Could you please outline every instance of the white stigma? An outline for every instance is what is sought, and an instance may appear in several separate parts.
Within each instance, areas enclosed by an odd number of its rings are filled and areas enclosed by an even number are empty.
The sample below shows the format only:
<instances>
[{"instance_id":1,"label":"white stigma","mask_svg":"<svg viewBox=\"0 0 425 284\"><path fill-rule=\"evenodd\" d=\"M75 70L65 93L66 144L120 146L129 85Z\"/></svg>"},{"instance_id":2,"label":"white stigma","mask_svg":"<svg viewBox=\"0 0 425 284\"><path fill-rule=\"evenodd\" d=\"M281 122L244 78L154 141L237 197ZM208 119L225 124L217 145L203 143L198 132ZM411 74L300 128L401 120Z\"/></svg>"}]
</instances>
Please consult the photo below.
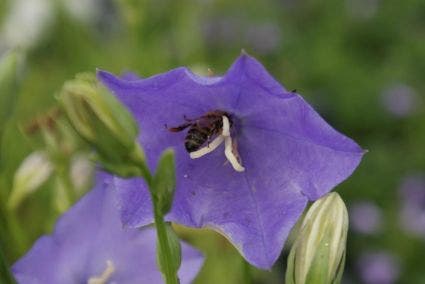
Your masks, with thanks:
<instances>
[{"instance_id":1,"label":"white stigma","mask_svg":"<svg viewBox=\"0 0 425 284\"><path fill-rule=\"evenodd\" d=\"M106 284L109 279L110 279L112 275L115 271L115 268L112 261L111 260L107 260L106 263L106 268L102 273L100 276L93 276L88 279L87 284Z\"/></svg>"},{"instance_id":2,"label":"white stigma","mask_svg":"<svg viewBox=\"0 0 425 284\"><path fill-rule=\"evenodd\" d=\"M225 138L225 155L227 159L235 170L239 172L243 172L245 169L241 164L239 160L238 156L236 152L236 149L233 144L232 140L230 136L229 136Z\"/></svg>"},{"instance_id":3,"label":"white stigma","mask_svg":"<svg viewBox=\"0 0 425 284\"><path fill-rule=\"evenodd\" d=\"M224 137L221 135L219 135L210 143L206 146L196 151L192 152L190 152L190 157L193 159L199 158L213 151L224 141Z\"/></svg>"},{"instance_id":4,"label":"white stigma","mask_svg":"<svg viewBox=\"0 0 425 284\"><path fill-rule=\"evenodd\" d=\"M229 118L228 120L227 116L222 116L222 125L223 123L222 130L222 136L229 137L230 137L230 127Z\"/></svg>"},{"instance_id":5,"label":"white stigma","mask_svg":"<svg viewBox=\"0 0 425 284\"><path fill-rule=\"evenodd\" d=\"M233 142L230 133L230 124L229 120L227 116L222 116L222 131L221 135L217 136L213 141L206 146L196 151L190 153L190 157L193 159L199 158L213 151L224 142L225 144L225 155L227 159L235 170L239 172L242 172L246 169L241 165L239 157L237 153L236 146Z\"/></svg>"}]
</instances>

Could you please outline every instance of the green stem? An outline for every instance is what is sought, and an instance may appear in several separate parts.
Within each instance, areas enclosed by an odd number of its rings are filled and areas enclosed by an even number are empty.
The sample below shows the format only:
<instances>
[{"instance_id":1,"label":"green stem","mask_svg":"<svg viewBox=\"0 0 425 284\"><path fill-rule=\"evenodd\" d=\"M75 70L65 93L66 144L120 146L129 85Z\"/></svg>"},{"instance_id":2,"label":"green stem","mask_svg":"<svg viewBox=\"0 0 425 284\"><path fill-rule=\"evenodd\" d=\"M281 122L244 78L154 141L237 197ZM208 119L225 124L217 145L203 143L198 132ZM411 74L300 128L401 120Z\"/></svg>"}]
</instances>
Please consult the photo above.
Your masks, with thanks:
<instances>
[{"instance_id":1,"label":"green stem","mask_svg":"<svg viewBox=\"0 0 425 284\"><path fill-rule=\"evenodd\" d=\"M7 262L3 253L3 242L0 246L0 281L1 283L10 284L15 284L16 282L11 273L9 269L9 266Z\"/></svg>"},{"instance_id":2,"label":"green stem","mask_svg":"<svg viewBox=\"0 0 425 284\"><path fill-rule=\"evenodd\" d=\"M241 256L243 268L243 277L244 281L243 283L249 284L253 283L251 267L249 263L242 257Z\"/></svg>"},{"instance_id":3,"label":"green stem","mask_svg":"<svg viewBox=\"0 0 425 284\"><path fill-rule=\"evenodd\" d=\"M133 161L137 164L141 172L142 177L144 178L148 186L152 201L154 210L154 218L158 241L158 244L162 253L159 257L163 257L160 261L164 264L164 269L163 274L165 278L165 282L168 284L179 284L179 280L177 275L177 271L174 270L171 261L172 259L170 245L168 240L166 224L162 214L155 201L155 199L152 193L153 189L153 177L150 172L144 160L144 155L142 149L137 145L134 152L132 156Z\"/></svg>"},{"instance_id":4,"label":"green stem","mask_svg":"<svg viewBox=\"0 0 425 284\"><path fill-rule=\"evenodd\" d=\"M162 253L161 254L162 260L159 260L164 264L164 269L163 273L167 284L178 284L179 282L177 272L173 270L173 266L170 262L171 258L172 259L170 247L166 230L166 225L164 221L163 217L154 204L154 215L155 223L157 234L158 242Z\"/></svg>"},{"instance_id":5,"label":"green stem","mask_svg":"<svg viewBox=\"0 0 425 284\"><path fill-rule=\"evenodd\" d=\"M15 247L14 248L14 252L21 256L28 246L27 244L27 240L25 236L27 235L21 225L16 215L16 212L12 212L8 210L7 210L6 214L7 214L8 229L11 236L14 242Z\"/></svg>"},{"instance_id":6,"label":"green stem","mask_svg":"<svg viewBox=\"0 0 425 284\"><path fill-rule=\"evenodd\" d=\"M130 157L129 157L139 169L140 170L140 174L145 180L150 190L152 184L153 178L147 165L145 161L145 155L143 149L138 145L140 144L135 143L133 151L130 155Z\"/></svg>"},{"instance_id":7,"label":"green stem","mask_svg":"<svg viewBox=\"0 0 425 284\"><path fill-rule=\"evenodd\" d=\"M57 165L58 170L57 174L60 179L60 181L64 187L70 205L72 205L77 199L77 194L71 180L70 175L70 167L67 163L66 165L61 165ZM68 163L68 161L64 162Z\"/></svg>"},{"instance_id":8,"label":"green stem","mask_svg":"<svg viewBox=\"0 0 425 284\"><path fill-rule=\"evenodd\" d=\"M1 231L0 238L1 244L10 244L7 251L7 255L21 255L27 248L27 235L24 231L22 227L18 218L16 210L8 207L6 202L7 198L4 194L5 187L0 186L0 204L0 233Z\"/></svg>"},{"instance_id":9,"label":"green stem","mask_svg":"<svg viewBox=\"0 0 425 284\"><path fill-rule=\"evenodd\" d=\"M26 240L25 238L26 234L24 234L20 227L16 217L16 212L8 209L5 200L7 200L5 181L4 182L3 176L0 176L0 246L0 283L11 284L17 284L10 270L10 264L7 259L10 258L10 255L20 255L26 248ZM16 226L11 226L12 219L20 229L16 230ZM4 244L8 244L8 248L7 252L8 258L6 258L5 251L6 245Z\"/></svg>"}]
</instances>

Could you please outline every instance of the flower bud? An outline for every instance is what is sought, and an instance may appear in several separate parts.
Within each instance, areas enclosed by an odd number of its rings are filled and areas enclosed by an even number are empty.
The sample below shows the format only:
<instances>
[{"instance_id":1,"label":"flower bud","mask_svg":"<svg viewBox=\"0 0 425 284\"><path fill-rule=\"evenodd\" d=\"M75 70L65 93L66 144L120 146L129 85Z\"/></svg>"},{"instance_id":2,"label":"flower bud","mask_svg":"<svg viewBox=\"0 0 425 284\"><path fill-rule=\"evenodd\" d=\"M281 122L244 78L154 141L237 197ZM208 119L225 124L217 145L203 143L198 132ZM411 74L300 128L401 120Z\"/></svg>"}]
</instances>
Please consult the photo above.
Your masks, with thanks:
<instances>
[{"instance_id":1,"label":"flower bud","mask_svg":"<svg viewBox=\"0 0 425 284\"><path fill-rule=\"evenodd\" d=\"M9 197L8 205L9 209L15 209L21 202L26 196L33 192L37 189L48 179L52 172L53 168L49 159L46 153L42 151L36 151L26 157L14 175L13 186L11 193Z\"/></svg>"},{"instance_id":2,"label":"flower bud","mask_svg":"<svg viewBox=\"0 0 425 284\"><path fill-rule=\"evenodd\" d=\"M71 123L79 134L96 149L103 166L108 170L113 172L119 175L126 176L138 175L139 170L132 162L136 154L140 160L144 160L142 151L135 142L138 134L138 127L132 116L126 108L112 95L104 88L98 84L94 76L90 74L79 74L74 80L66 82L59 95L59 99Z\"/></svg>"},{"instance_id":3,"label":"flower bud","mask_svg":"<svg viewBox=\"0 0 425 284\"><path fill-rule=\"evenodd\" d=\"M286 274L286 283L300 284L307 283L327 284L340 282L344 267L345 259L346 242L348 227L348 215L347 210L343 201L337 193L332 192L317 200L310 208L306 214L297 237L288 258L288 264Z\"/></svg>"}]
</instances>

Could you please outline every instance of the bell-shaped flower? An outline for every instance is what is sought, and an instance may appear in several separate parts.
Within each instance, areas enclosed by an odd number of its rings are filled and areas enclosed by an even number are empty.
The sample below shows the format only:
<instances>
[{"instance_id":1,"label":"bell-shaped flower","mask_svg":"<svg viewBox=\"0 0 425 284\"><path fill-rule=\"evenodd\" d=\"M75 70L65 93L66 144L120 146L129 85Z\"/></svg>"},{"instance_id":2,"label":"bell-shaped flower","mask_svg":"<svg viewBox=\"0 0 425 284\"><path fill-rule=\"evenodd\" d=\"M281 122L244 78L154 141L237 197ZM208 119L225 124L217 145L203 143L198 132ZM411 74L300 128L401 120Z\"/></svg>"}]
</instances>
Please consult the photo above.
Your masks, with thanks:
<instances>
[{"instance_id":1,"label":"bell-shaped flower","mask_svg":"<svg viewBox=\"0 0 425 284\"><path fill-rule=\"evenodd\" d=\"M260 63L246 54L242 54L223 77L201 77L182 67L144 79L126 80L103 71L98 71L98 78L131 110L142 130L138 138L146 153L149 167L154 169L160 153L168 147L173 147L176 155L176 188L173 208L167 216L168 220L192 227L210 227L225 235L251 264L261 268L270 268L279 256L289 232L300 216L308 201L316 200L328 192L352 173L359 163L364 152L354 141L335 130L297 93L288 91L272 78ZM115 178L114 182L121 199L122 221L128 226L141 226L152 222L152 213L148 190L142 178L126 179Z\"/></svg>"},{"instance_id":2,"label":"bell-shaped flower","mask_svg":"<svg viewBox=\"0 0 425 284\"><path fill-rule=\"evenodd\" d=\"M12 270L18 282L27 284L86 283L94 284L107 283L163 283L162 277L156 263L156 234L154 228L145 228L138 230L123 227L120 221L119 212L116 206L116 195L114 190L109 186L110 176L103 175L98 181L97 186L60 218L52 235L41 237L35 244L28 253L15 263ZM184 243L182 249L182 262L179 272L180 283L190 283L194 278L202 265L203 259L199 252Z\"/></svg>"}]
</instances>

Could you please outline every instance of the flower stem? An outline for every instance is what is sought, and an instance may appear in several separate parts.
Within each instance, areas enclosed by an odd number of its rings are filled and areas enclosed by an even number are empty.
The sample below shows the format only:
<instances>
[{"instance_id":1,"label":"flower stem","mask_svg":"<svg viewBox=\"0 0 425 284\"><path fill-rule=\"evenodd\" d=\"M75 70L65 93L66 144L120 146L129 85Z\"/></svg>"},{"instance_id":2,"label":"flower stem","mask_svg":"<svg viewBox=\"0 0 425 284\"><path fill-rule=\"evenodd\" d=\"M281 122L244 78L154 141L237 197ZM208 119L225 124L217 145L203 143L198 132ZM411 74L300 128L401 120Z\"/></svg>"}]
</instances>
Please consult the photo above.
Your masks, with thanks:
<instances>
[{"instance_id":1,"label":"flower stem","mask_svg":"<svg viewBox=\"0 0 425 284\"><path fill-rule=\"evenodd\" d=\"M16 215L16 212L8 211L6 213L8 225L8 229L14 241L14 252L18 254L19 255L25 252L26 248L28 247L27 243L26 234L25 234L21 224Z\"/></svg>"},{"instance_id":2,"label":"flower stem","mask_svg":"<svg viewBox=\"0 0 425 284\"><path fill-rule=\"evenodd\" d=\"M3 242L0 246L0 281L1 283L10 284L15 284L16 282L13 277L9 269L9 265L8 265L2 250L3 248Z\"/></svg>"},{"instance_id":3,"label":"flower stem","mask_svg":"<svg viewBox=\"0 0 425 284\"><path fill-rule=\"evenodd\" d=\"M68 206L72 205L77 199L77 194L70 177L70 165L68 164L58 164L56 165L57 171L57 175L59 179L59 181L62 185L64 189L66 196L68 200Z\"/></svg>"},{"instance_id":4,"label":"flower stem","mask_svg":"<svg viewBox=\"0 0 425 284\"><path fill-rule=\"evenodd\" d=\"M3 186L3 180L0 180L1 185L0 186L0 231L2 232L0 235L0 245L9 244L7 252L12 253L12 255L20 255L26 250L27 246L27 234L25 234L23 229L19 221L16 210L14 210L7 206L5 200L7 200L3 190L5 189Z\"/></svg>"},{"instance_id":5,"label":"flower stem","mask_svg":"<svg viewBox=\"0 0 425 284\"><path fill-rule=\"evenodd\" d=\"M249 284L253 283L252 273L251 269L251 265L243 258L241 258L243 267L243 278L244 282L243 283Z\"/></svg>"},{"instance_id":6,"label":"flower stem","mask_svg":"<svg viewBox=\"0 0 425 284\"><path fill-rule=\"evenodd\" d=\"M163 271L165 279L167 284L178 284L179 282L177 274L177 271L173 271L173 266L171 262L172 259L170 245L168 241L168 238L166 230L166 225L164 221L163 217L159 209L158 210L154 204L154 216L156 229L157 233L158 243L162 253L158 256L162 258L161 262L165 264L164 271Z\"/></svg>"},{"instance_id":7,"label":"flower stem","mask_svg":"<svg viewBox=\"0 0 425 284\"><path fill-rule=\"evenodd\" d=\"M165 280L166 284L179 284L179 280L177 275L177 271L173 268L171 250L167 232L166 224L164 220L164 217L157 203L153 193L153 177L148 168L144 159L144 155L141 149L137 146L132 157L133 161L137 164L141 172L140 175L144 178L149 189L154 210L154 218L158 241L161 253L158 257L162 259L158 259L163 265L163 273Z\"/></svg>"}]
</instances>

